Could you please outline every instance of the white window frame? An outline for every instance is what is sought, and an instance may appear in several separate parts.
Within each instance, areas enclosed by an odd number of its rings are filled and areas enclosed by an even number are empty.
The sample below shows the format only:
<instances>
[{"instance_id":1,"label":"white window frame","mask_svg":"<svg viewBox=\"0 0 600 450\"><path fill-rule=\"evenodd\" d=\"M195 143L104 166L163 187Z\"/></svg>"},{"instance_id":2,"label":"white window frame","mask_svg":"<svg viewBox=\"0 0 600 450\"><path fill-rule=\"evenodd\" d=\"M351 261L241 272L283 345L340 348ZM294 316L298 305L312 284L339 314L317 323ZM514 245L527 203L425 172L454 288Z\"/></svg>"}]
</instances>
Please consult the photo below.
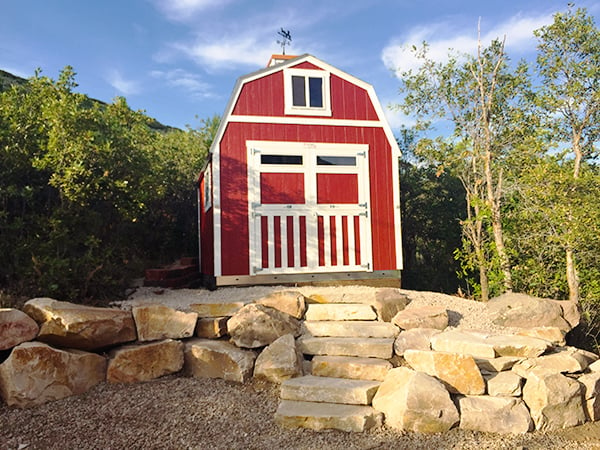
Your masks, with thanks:
<instances>
[{"instance_id":1,"label":"white window frame","mask_svg":"<svg viewBox=\"0 0 600 450\"><path fill-rule=\"evenodd\" d=\"M204 210L205 212L209 211L212 206L212 191L213 193L212 184L212 164L208 164L205 170L203 179L204 183Z\"/></svg>"},{"instance_id":2,"label":"white window frame","mask_svg":"<svg viewBox=\"0 0 600 450\"><path fill-rule=\"evenodd\" d=\"M289 69L284 69L284 86L285 108L285 114L292 115L323 116L331 116L330 81L330 73L324 70L296 69L291 68ZM310 96L308 84L309 83L305 82L306 88L305 94L307 98L306 106L293 106L292 76L299 76L304 77L306 81L309 78L321 78L322 82L323 107L313 107L309 106L309 100Z\"/></svg>"}]
</instances>

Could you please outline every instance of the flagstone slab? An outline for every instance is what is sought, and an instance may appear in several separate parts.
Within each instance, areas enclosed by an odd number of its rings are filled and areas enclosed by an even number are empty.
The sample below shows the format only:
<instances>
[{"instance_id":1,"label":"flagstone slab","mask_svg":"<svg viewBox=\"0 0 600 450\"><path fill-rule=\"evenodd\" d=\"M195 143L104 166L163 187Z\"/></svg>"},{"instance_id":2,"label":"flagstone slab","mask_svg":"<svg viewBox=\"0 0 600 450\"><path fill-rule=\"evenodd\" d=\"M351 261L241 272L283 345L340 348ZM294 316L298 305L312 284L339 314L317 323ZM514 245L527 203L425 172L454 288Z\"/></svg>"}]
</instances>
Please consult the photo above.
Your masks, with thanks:
<instances>
[{"instance_id":1,"label":"flagstone slab","mask_svg":"<svg viewBox=\"0 0 600 450\"><path fill-rule=\"evenodd\" d=\"M338 337L313 337L303 336L298 341L300 350L305 354L312 355L347 356L366 357L388 359L392 357L394 339L380 338L360 338Z\"/></svg>"},{"instance_id":2,"label":"flagstone slab","mask_svg":"<svg viewBox=\"0 0 600 450\"><path fill-rule=\"evenodd\" d=\"M289 428L306 428L318 431L333 429L349 432L363 432L382 425L382 414L369 406L349 405L333 403L322 403L282 400L275 414L275 422L282 426Z\"/></svg>"},{"instance_id":3,"label":"flagstone slab","mask_svg":"<svg viewBox=\"0 0 600 450\"><path fill-rule=\"evenodd\" d=\"M348 356L315 356L312 360L312 374L316 376L369 380L382 381L385 377L388 371L392 369L392 364L386 360L375 358L347 357Z\"/></svg>"},{"instance_id":4,"label":"flagstone slab","mask_svg":"<svg viewBox=\"0 0 600 450\"><path fill-rule=\"evenodd\" d=\"M282 399L287 400L361 405L370 405L373 397L377 391L381 383L377 381L345 379L307 375L302 377L292 378L282 382L280 395Z\"/></svg>"}]
</instances>

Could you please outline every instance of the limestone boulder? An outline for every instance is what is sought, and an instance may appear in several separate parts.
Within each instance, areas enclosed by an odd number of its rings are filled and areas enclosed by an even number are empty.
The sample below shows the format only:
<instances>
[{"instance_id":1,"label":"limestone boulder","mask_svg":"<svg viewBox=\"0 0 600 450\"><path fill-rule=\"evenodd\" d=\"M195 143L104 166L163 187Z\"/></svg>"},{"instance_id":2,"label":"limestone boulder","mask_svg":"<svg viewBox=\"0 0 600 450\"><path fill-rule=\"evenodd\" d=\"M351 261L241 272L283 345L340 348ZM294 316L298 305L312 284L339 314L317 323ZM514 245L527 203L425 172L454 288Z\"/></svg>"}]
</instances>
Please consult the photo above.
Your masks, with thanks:
<instances>
[{"instance_id":1,"label":"limestone boulder","mask_svg":"<svg viewBox=\"0 0 600 450\"><path fill-rule=\"evenodd\" d=\"M228 342L205 339L196 338L188 340L185 344L184 353L184 370L187 375L199 378L219 378L231 381L240 382L244 382L252 376L256 355L253 351L241 349Z\"/></svg>"},{"instance_id":2,"label":"limestone boulder","mask_svg":"<svg viewBox=\"0 0 600 450\"><path fill-rule=\"evenodd\" d=\"M23 311L35 320L40 327L37 340L59 347L65 348L87 350L98 350L118 344L136 340L136 330L134 320L131 312L109 308L94 307L59 301L49 298L34 298L25 303Z\"/></svg>"},{"instance_id":3,"label":"limestone boulder","mask_svg":"<svg viewBox=\"0 0 600 450\"><path fill-rule=\"evenodd\" d=\"M562 315L565 320L569 324L572 329L579 325L581 316L580 307L579 303L574 301L560 300L548 300L560 306L562 310Z\"/></svg>"},{"instance_id":4,"label":"limestone boulder","mask_svg":"<svg viewBox=\"0 0 600 450\"><path fill-rule=\"evenodd\" d=\"M406 330L416 328L432 328L440 330L444 330L448 325L448 313L445 308L436 306L426 306L415 308L405 309L399 312L393 317L392 322L401 329Z\"/></svg>"},{"instance_id":5,"label":"limestone boulder","mask_svg":"<svg viewBox=\"0 0 600 450\"><path fill-rule=\"evenodd\" d=\"M495 397L517 397L521 396L522 392L523 378L512 371L507 371L484 375L487 388L487 395Z\"/></svg>"},{"instance_id":6,"label":"limestone boulder","mask_svg":"<svg viewBox=\"0 0 600 450\"><path fill-rule=\"evenodd\" d=\"M367 304L357 303L336 303L334 304L308 304L305 316L305 320L310 321L368 321L377 319L377 315L373 307Z\"/></svg>"},{"instance_id":7,"label":"limestone boulder","mask_svg":"<svg viewBox=\"0 0 600 450\"><path fill-rule=\"evenodd\" d=\"M537 431L549 431L576 426L585 422L585 413L583 403L583 385L576 380L567 377L561 374L555 373L531 372L523 388L523 398L529 409Z\"/></svg>"},{"instance_id":8,"label":"limestone boulder","mask_svg":"<svg viewBox=\"0 0 600 450\"><path fill-rule=\"evenodd\" d=\"M315 356L312 360L311 371L313 375L325 377L355 379L381 381L384 379L388 371L392 369L392 364L387 360L376 358L367 358L344 356Z\"/></svg>"},{"instance_id":9,"label":"limestone boulder","mask_svg":"<svg viewBox=\"0 0 600 450\"><path fill-rule=\"evenodd\" d=\"M283 427L292 428L306 428L318 431L333 429L349 432L363 432L382 425L382 413L375 411L371 406L350 405L334 403L310 402L282 400L275 414L275 422Z\"/></svg>"},{"instance_id":10,"label":"limestone boulder","mask_svg":"<svg viewBox=\"0 0 600 450\"><path fill-rule=\"evenodd\" d=\"M488 336L484 333L463 331L459 330L448 330L431 337L431 346L433 350L439 351L465 354L480 358L494 358L496 354L494 347L491 343L486 340Z\"/></svg>"},{"instance_id":11,"label":"limestone boulder","mask_svg":"<svg viewBox=\"0 0 600 450\"><path fill-rule=\"evenodd\" d=\"M481 395L485 393L485 382L481 373L472 356L455 353L413 350L408 350L404 353L404 357L408 364L416 371L424 372L441 380L451 393L470 395Z\"/></svg>"},{"instance_id":12,"label":"limestone boulder","mask_svg":"<svg viewBox=\"0 0 600 450\"><path fill-rule=\"evenodd\" d=\"M529 358L522 361L513 366L513 370L517 373L524 374L541 369L551 373L582 373L588 366L588 360L579 350L571 347L567 347L553 353L534 358Z\"/></svg>"},{"instance_id":13,"label":"limestone boulder","mask_svg":"<svg viewBox=\"0 0 600 450\"><path fill-rule=\"evenodd\" d=\"M226 335L227 335L227 322L230 317L218 317L214 318L199 318L197 322L195 332L195 336L202 338L213 339L217 339Z\"/></svg>"},{"instance_id":14,"label":"limestone boulder","mask_svg":"<svg viewBox=\"0 0 600 450\"><path fill-rule=\"evenodd\" d=\"M303 375L303 356L296 346L294 335L288 334L277 339L260 353L256 359L254 370L254 377L264 378L273 383L279 383L290 378Z\"/></svg>"},{"instance_id":15,"label":"limestone boulder","mask_svg":"<svg viewBox=\"0 0 600 450\"><path fill-rule=\"evenodd\" d=\"M494 351L497 356L524 357L527 358L537 357L545 352L551 347L548 341L536 338L526 336L506 335L494 335L486 338L486 342L493 346Z\"/></svg>"},{"instance_id":16,"label":"limestone boulder","mask_svg":"<svg viewBox=\"0 0 600 450\"><path fill-rule=\"evenodd\" d=\"M441 332L440 330L432 328L414 328L400 332L394 342L394 353L399 356L403 356L406 350L412 349L415 350L431 350L431 338Z\"/></svg>"},{"instance_id":17,"label":"limestone boulder","mask_svg":"<svg viewBox=\"0 0 600 450\"><path fill-rule=\"evenodd\" d=\"M591 363L588 367L589 370L593 372L600 372L600 360L598 360L596 361Z\"/></svg>"},{"instance_id":18,"label":"limestone boulder","mask_svg":"<svg viewBox=\"0 0 600 450\"><path fill-rule=\"evenodd\" d=\"M374 409L383 413L385 424L391 428L422 433L437 433L447 431L459 422L458 411L447 390L441 382L423 372L417 372L405 367L398 367L389 371L374 397L372 404Z\"/></svg>"},{"instance_id":19,"label":"limestone boulder","mask_svg":"<svg viewBox=\"0 0 600 450\"><path fill-rule=\"evenodd\" d=\"M529 329L523 329L516 334L520 336L525 336L532 337L548 341L551 345L563 346L566 342L565 338L566 332L557 327L551 327L546 326L542 327L533 327Z\"/></svg>"},{"instance_id":20,"label":"limestone boulder","mask_svg":"<svg viewBox=\"0 0 600 450\"><path fill-rule=\"evenodd\" d=\"M153 304L155 305L147 305L137 306L132 309L132 312L136 326L138 340L142 342L167 339L179 339L193 337L198 316L196 312L185 313L163 305Z\"/></svg>"},{"instance_id":21,"label":"limestone boulder","mask_svg":"<svg viewBox=\"0 0 600 450\"><path fill-rule=\"evenodd\" d=\"M584 407L586 414L586 418L591 421L600 421L600 372L593 372L591 373L583 375L577 379L583 385L584 393L583 391Z\"/></svg>"},{"instance_id":22,"label":"limestone boulder","mask_svg":"<svg viewBox=\"0 0 600 450\"><path fill-rule=\"evenodd\" d=\"M410 302L410 298L404 294L400 293L397 289L389 288L376 290L375 297L370 303L377 315L379 321L390 322L397 313L405 309Z\"/></svg>"},{"instance_id":23,"label":"limestone boulder","mask_svg":"<svg viewBox=\"0 0 600 450\"><path fill-rule=\"evenodd\" d=\"M463 429L492 433L513 434L521 434L529 432L533 427L533 423L527 407L521 399L506 397L474 396L467 396L458 398L460 414L460 422L459 427Z\"/></svg>"},{"instance_id":24,"label":"limestone boulder","mask_svg":"<svg viewBox=\"0 0 600 450\"><path fill-rule=\"evenodd\" d=\"M133 344L120 347L110 351L107 372L107 381L111 383L130 383L147 381L178 372L182 369L184 360L183 355L184 344L176 340L169 339L145 344Z\"/></svg>"},{"instance_id":25,"label":"limestone boulder","mask_svg":"<svg viewBox=\"0 0 600 450\"><path fill-rule=\"evenodd\" d=\"M359 338L363 337L386 338L393 338L398 335L399 329L394 325L390 323L375 321L303 321L303 334L309 334L316 337L354 337Z\"/></svg>"},{"instance_id":26,"label":"limestone boulder","mask_svg":"<svg viewBox=\"0 0 600 450\"><path fill-rule=\"evenodd\" d=\"M190 310L197 313L199 318L207 318L228 317L232 316L246 305L242 302L225 302L223 303L204 303L192 304L189 306Z\"/></svg>"},{"instance_id":27,"label":"limestone boulder","mask_svg":"<svg viewBox=\"0 0 600 450\"><path fill-rule=\"evenodd\" d=\"M300 321L288 314L275 309L256 304L248 304L241 309L227 321L227 328L232 341L239 347L250 348L256 348L265 346L270 344L282 336L287 334L291 334L295 337L299 336L301 332L301 328Z\"/></svg>"},{"instance_id":28,"label":"limestone boulder","mask_svg":"<svg viewBox=\"0 0 600 450\"><path fill-rule=\"evenodd\" d=\"M566 332L570 331L571 325L564 319L562 307L554 301L533 297L525 294L517 293L506 293L490 300L486 305L494 323L503 326L521 328L526 328L547 326L556 327Z\"/></svg>"},{"instance_id":29,"label":"limestone boulder","mask_svg":"<svg viewBox=\"0 0 600 450\"><path fill-rule=\"evenodd\" d=\"M9 349L14 347L21 343L35 339L39 330L37 323L29 316L20 310L10 308L0 308L0 351Z\"/></svg>"},{"instance_id":30,"label":"limestone boulder","mask_svg":"<svg viewBox=\"0 0 600 450\"><path fill-rule=\"evenodd\" d=\"M0 366L0 393L5 402L10 406L15 406L23 408L34 406L73 395L82 394L97 384L105 381L106 375L106 358L97 354L74 350L61 350L40 342L25 342L14 348L9 356Z\"/></svg>"},{"instance_id":31,"label":"limestone boulder","mask_svg":"<svg viewBox=\"0 0 600 450\"><path fill-rule=\"evenodd\" d=\"M256 301L257 304L276 309L298 319L303 319L306 309L306 297L298 291L282 291L280 292L275 292Z\"/></svg>"}]
</instances>

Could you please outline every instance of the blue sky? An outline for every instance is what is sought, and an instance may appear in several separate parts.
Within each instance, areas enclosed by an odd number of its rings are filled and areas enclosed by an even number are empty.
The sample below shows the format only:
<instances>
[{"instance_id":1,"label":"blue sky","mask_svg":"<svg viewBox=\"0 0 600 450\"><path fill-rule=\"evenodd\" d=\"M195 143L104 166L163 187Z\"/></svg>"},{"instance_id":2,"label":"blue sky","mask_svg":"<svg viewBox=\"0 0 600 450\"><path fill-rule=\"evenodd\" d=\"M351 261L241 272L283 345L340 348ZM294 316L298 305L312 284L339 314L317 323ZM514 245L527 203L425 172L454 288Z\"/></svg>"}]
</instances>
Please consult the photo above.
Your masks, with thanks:
<instances>
[{"instance_id":1,"label":"blue sky","mask_svg":"<svg viewBox=\"0 0 600 450\"><path fill-rule=\"evenodd\" d=\"M442 59L450 46L458 51L475 52L478 20L481 19L481 33L485 43L496 37L506 36L507 51L513 60L524 58L534 62L536 41L531 31L551 22L553 13L566 10L567 1L544 0L502 1L389 0L304 0L292 2L261 0L0 0L0 69L29 78L37 67L54 79L65 65L72 65L77 73L78 91L104 101L110 101L117 96L125 96L133 109L141 109L164 124L179 127L198 124L196 117L203 118L223 112L236 79L265 66L271 54L280 52L277 31L282 27L291 31L292 41L287 54L309 53L373 85L384 107L399 100L396 70L410 68L413 63L404 47L426 40L431 44L432 55ZM600 26L600 1L579 1L575 7L586 7ZM408 120L389 110L387 115L394 129Z\"/></svg>"}]
</instances>

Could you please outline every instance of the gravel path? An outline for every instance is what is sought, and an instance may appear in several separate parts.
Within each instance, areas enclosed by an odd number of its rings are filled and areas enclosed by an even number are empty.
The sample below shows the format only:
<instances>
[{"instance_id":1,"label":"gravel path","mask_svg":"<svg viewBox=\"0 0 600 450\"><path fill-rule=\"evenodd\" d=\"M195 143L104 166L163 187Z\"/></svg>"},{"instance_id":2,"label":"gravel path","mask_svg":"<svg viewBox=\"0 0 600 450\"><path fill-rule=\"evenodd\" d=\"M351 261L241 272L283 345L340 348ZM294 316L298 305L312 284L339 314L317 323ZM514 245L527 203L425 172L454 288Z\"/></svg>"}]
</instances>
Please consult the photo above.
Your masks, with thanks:
<instances>
[{"instance_id":1,"label":"gravel path","mask_svg":"<svg viewBox=\"0 0 600 450\"><path fill-rule=\"evenodd\" d=\"M85 394L22 410L0 405L0 449L261 449L442 449L600 449L600 422L551 433L529 433L525 435L498 435L454 429L447 433L431 435L395 432L384 427L364 433L347 433L338 431L318 432L304 429L286 430L274 423L273 416L278 404L278 387L259 380L251 380L243 385L216 379L196 379L177 376L170 376L149 382L137 384L99 385ZM191 303L222 301L254 300L277 288L220 289L214 292L202 291L166 291L161 295L154 294L152 289L141 289L122 307L128 308L138 303L161 303L184 309ZM451 326L486 329L489 325L482 304L440 294L409 291L403 291L413 300L412 307L425 304L445 304L450 311ZM335 295L364 295L368 287L346 288L300 288L306 294L317 293Z\"/></svg>"}]
</instances>

